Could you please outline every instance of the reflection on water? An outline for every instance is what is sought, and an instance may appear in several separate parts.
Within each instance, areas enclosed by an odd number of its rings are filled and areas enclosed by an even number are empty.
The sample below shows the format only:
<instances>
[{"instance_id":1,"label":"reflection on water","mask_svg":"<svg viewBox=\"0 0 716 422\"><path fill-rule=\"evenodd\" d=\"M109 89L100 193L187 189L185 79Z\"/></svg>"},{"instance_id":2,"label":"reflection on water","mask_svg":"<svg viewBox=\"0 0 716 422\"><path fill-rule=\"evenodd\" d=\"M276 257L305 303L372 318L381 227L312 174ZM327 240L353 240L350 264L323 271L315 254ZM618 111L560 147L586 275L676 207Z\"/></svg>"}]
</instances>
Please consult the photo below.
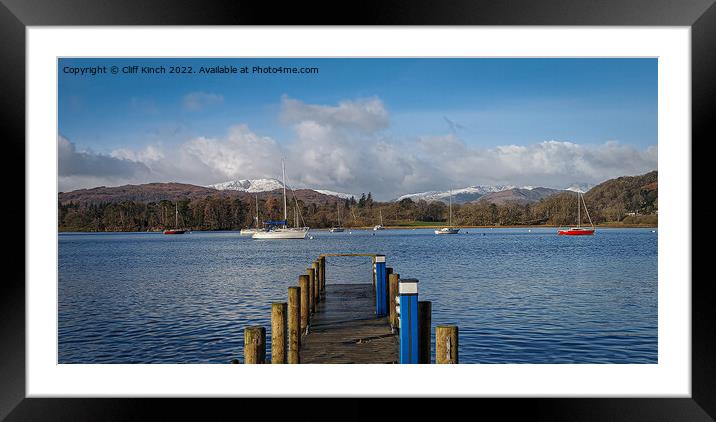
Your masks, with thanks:
<instances>
[{"instance_id":1,"label":"reflection on water","mask_svg":"<svg viewBox=\"0 0 716 422\"><path fill-rule=\"evenodd\" d=\"M419 278L420 300L432 300L433 324L456 323L460 329L460 363L657 363L657 234L648 229L599 229L595 236L572 237L556 236L556 229L470 229L456 236L435 236L431 230L356 231L340 233L312 232L313 240L256 241L233 232L201 233L173 236L151 233L107 234L61 234L59 242L59 363L226 363L242 354L244 326L258 324L266 327L269 344L271 302L286 301L287 290L321 252L384 253L390 266L403 277ZM327 282L371 282L370 258L327 258Z\"/></svg>"}]
</instances>

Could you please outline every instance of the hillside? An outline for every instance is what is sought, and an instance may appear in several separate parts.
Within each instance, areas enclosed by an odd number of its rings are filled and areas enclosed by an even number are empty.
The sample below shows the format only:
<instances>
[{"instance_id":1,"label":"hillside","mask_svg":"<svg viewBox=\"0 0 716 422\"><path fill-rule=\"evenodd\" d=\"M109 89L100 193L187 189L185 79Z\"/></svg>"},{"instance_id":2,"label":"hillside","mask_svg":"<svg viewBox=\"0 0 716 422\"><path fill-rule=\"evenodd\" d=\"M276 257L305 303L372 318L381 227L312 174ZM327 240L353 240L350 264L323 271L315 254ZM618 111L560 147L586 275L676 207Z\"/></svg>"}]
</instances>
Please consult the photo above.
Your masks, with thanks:
<instances>
[{"instance_id":1,"label":"hillside","mask_svg":"<svg viewBox=\"0 0 716 422\"><path fill-rule=\"evenodd\" d=\"M115 187L99 187L88 189L82 189L69 192L59 192L58 199L61 204L77 203L82 204L118 203L129 201L140 202L149 202L170 201L203 199L212 196L226 198L237 198L243 201L253 200L258 193L260 199L267 199L273 197L282 197L282 192L280 188L272 191L256 193L236 190L218 190L213 188L179 183L151 183L139 185L127 185ZM310 189L299 189L294 191L297 199L307 203L316 203L320 204L333 203L341 199L334 196L323 194ZM292 201L293 197L289 190L288 199Z\"/></svg>"},{"instance_id":2,"label":"hillside","mask_svg":"<svg viewBox=\"0 0 716 422\"><path fill-rule=\"evenodd\" d=\"M284 219L282 188L257 194L238 190L216 190L211 188L177 183L149 183L151 184L85 189L60 194L58 207L59 231L152 231L174 226L173 209L177 208L181 226L196 230L234 230L253 225L256 212L256 195L259 199L260 221ZM425 196L406 197L398 201L382 202L374 201L369 193L358 199L343 199L308 189L295 190L298 208L291 192L288 196L288 216L293 225L294 210L298 209L302 224L315 228L330 227L337 223L339 208L345 227L374 226L383 215L384 225L412 225L418 222L438 223L448 221L448 205L440 198L426 201ZM576 193L546 188L510 188L495 192L486 192L479 200L461 204L453 201L453 224L466 226L519 225L529 224L572 225L577 220ZM583 195L593 223L657 225L658 177L655 171L639 176L621 177L603 182ZM582 212L583 222L587 222L586 214Z\"/></svg>"},{"instance_id":3,"label":"hillside","mask_svg":"<svg viewBox=\"0 0 716 422\"><path fill-rule=\"evenodd\" d=\"M618 222L655 224L658 207L658 174L656 170L643 175L635 176L626 176L608 180L595 186L584 194L584 200L588 208L589 213L594 223L609 222ZM554 195L544 199L535 206L535 210L547 217L550 224L572 224L576 219L576 194L570 192ZM583 222L587 222L587 217L583 215ZM652 216L647 219L643 216Z\"/></svg>"},{"instance_id":4,"label":"hillside","mask_svg":"<svg viewBox=\"0 0 716 422\"><path fill-rule=\"evenodd\" d=\"M498 192L490 193L483 196L478 200L473 202L482 201L499 205L503 205L509 202L526 203L532 203L537 202L552 195L564 192L560 190L541 187L531 189L519 188L508 189Z\"/></svg>"},{"instance_id":5,"label":"hillside","mask_svg":"<svg viewBox=\"0 0 716 422\"><path fill-rule=\"evenodd\" d=\"M629 215L645 215L658 213L658 171L654 171L640 176L627 176L609 180L596 186L585 194L585 200L590 208L594 207L595 212L602 215L606 220L617 221Z\"/></svg>"}]
</instances>

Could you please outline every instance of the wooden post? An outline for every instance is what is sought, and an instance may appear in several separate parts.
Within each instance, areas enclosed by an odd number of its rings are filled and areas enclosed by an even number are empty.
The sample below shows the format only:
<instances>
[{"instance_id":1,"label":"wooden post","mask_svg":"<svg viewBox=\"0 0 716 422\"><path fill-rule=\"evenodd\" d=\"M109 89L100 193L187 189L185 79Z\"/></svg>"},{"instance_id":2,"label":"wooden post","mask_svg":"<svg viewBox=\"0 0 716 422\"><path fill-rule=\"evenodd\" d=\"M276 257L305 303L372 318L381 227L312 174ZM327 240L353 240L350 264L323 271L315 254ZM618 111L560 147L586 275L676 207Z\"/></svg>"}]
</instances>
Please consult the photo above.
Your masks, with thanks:
<instances>
[{"instance_id":1,"label":"wooden post","mask_svg":"<svg viewBox=\"0 0 716 422\"><path fill-rule=\"evenodd\" d=\"M436 364L459 364L458 353L458 327L454 325L447 326L436 326Z\"/></svg>"},{"instance_id":2,"label":"wooden post","mask_svg":"<svg viewBox=\"0 0 716 422\"><path fill-rule=\"evenodd\" d=\"M299 355L301 331L300 327L301 311L301 304L300 302L301 288L293 286L288 288L288 364L296 364L300 363L300 355Z\"/></svg>"},{"instance_id":3,"label":"wooden post","mask_svg":"<svg viewBox=\"0 0 716 422\"><path fill-rule=\"evenodd\" d=\"M266 348L265 328L260 326L251 326L245 328L244 335L244 360L246 364L265 364Z\"/></svg>"},{"instance_id":4,"label":"wooden post","mask_svg":"<svg viewBox=\"0 0 716 422\"><path fill-rule=\"evenodd\" d=\"M385 298L385 305L387 312L388 318L390 314L389 309L391 305L391 300L389 296L389 284L390 276L393 272L393 271L392 267L386 267L386 276L385 281L386 279L385 288L383 294Z\"/></svg>"},{"instance_id":5,"label":"wooden post","mask_svg":"<svg viewBox=\"0 0 716 422\"><path fill-rule=\"evenodd\" d=\"M317 260L312 263L311 269L313 269L314 275L314 280L317 286L320 286L320 264L318 260ZM319 291L319 300L320 298L320 289Z\"/></svg>"},{"instance_id":6,"label":"wooden post","mask_svg":"<svg viewBox=\"0 0 716 422\"><path fill-rule=\"evenodd\" d=\"M318 303L320 283L315 277L312 279L308 276L310 281L311 289L311 312L312 314L316 312L317 305Z\"/></svg>"},{"instance_id":7,"label":"wooden post","mask_svg":"<svg viewBox=\"0 0 716 422\"><path fill-rule=\"evenodd\" d=\"M299 277L300 299L300 333L304 333L309 322L311 304L310 289L308 276L301 275Z\"/></svg>"},{"instance_id":8,"label":"wooden post","mask_svg":"<svg viewBox=\"0 0 716 422\"><path fill-rule=\"evenodd\" d=\"M317 280L315 276L315 272L314 268L308 268L307 271L307 275L309 279L309 285L317 286ZM316 302L314 308L317 308L317 300ZM316 298L314 296L314 302Z\"/></svg>"},{"instance_id":9,"label":"wooden post","mask_svg":"<svg viewBox=\"0 0 716 422\"><path fill-rule=\"evenodd\" d=\"M397 328L399 323L398 322L399 317L396 311L396 304L397 306L396 298L398 295L398 288L400 276L399 274L394 273L389 276L389 320L391 328Z\"/></svg>"},{"instance_id":10,"label":"wooden post","mask_svg":"<svg viewBox=\"0 0 716 422\"><path fill-rule=\"evenodd\" d=\"M272 303L272 332L271 336L272 344L271 348L272 364L286 364L286 339L287 329L286 325L287 321L287 302L278 302L276 303Z\"/></svg>"},{"instance_id":11,"label":"wooden post","mask_svg":"<svg viewBox=\"0 0 716 422\"><path fill-rule=\"evenodd\" d=\"M431 310L432 306L430 301L418 301L419 327L419 364L429 364L431 359Z\"/></svg>"},{"instance_id":12,"label":"wooden post","mask_svg":"<svg viewBox=\"0 0 716 422\"><path fill-rule=\"evenodd\" d=\"M321 292L325 292L326 277L325 264L325 256L324 258L323 256L319 258L320 264L320 271L321 275L320 280L320 290Z\"/></svg>"}]
</instances>

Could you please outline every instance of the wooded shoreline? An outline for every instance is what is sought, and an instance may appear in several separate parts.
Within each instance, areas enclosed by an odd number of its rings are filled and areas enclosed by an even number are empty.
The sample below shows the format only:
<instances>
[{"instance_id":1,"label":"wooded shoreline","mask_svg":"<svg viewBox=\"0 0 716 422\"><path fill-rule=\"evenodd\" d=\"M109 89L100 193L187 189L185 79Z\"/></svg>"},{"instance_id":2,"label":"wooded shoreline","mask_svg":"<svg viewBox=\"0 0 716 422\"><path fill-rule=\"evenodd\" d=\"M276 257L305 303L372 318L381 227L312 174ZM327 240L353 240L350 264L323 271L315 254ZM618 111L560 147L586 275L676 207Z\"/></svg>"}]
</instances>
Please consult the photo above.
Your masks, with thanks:
<instances>
[{"instance_id":1,"label":"wooded shoreline","mask_svg":"<svg viewBox=\"0 0 716 422\"><path fill-rule=\"evenodd\" d=\"M461 226L453 225L452 227L461 229L490 229L523 228L528 229L537 228L558 228L567 226L553 225L503 225L481 226ZM163 230L129 231L73 230L59 229L58 233L161 233ZM617 223L605 223L603 224L596 224L595 227L600 228L631 228L656 229L659 225L637 225L631 224L629 225ZM438 225L426 226L384 226L388 230L401 230L424 229L432 230L441 228L445 225L436 224ZM240 230L228 229L199 229L190 231L197 232L237 232ZM344 227L348 231L354 230L365 231L373 231L372 226L362 226L360 227ZM312 228L311 231L329 232L330 228Z\"/></svg>"}]
</instances>

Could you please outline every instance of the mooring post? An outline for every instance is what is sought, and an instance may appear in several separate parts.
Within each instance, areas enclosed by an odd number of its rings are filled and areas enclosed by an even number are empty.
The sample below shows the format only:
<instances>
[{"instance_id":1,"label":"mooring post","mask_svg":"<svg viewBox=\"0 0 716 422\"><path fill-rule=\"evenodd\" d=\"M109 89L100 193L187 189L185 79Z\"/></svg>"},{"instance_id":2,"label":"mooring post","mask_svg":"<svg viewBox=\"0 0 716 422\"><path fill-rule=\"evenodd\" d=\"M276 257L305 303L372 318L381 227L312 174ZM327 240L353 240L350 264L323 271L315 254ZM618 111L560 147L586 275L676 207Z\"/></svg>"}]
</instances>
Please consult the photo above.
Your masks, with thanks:
<instances>
[{"instance_id":1,"label":"mooring post","mask_svg":"<svg viewBox=\"0 0 716 422\"><path fill-rule=\"evenodd\" d=\"M265 364L266 348L265 328L261 326L251 326L245 328L244 335L244 360L246 364Z\"/></svg>"},{"instance_id":2,"label":"mooring post","mask_svg":"<svg viewBox=\"0 0 716 422\"><path fill-rule=\"evenodd\" d=\"M376 304L376 315L380 317L387 315L387 304L386 297L387 291L386 286L387 282L386 277L386 270L385 255L376 255L375 260L375 274L376 286L375 290Z\"/></svg>"},{"instance_id":3,"label":"mooring post","mask_svg":"<svg viewBox=\"0 0 716 422\"><path fill-rule=\"evenodd\" d=\"M386 267L386 271L384 287L385 292L384 290L385 305L386 315L388 316L390 315L390 311L391 301L389 294L389 289L390 291L389 284L390 276L393 272L393 268L391 267Z\"/></svg>"},{"instance_id":4,"label":"mooring post","mask_svg":"<svg viewBox=\"0 0 716 422\"><path fill-rule=\"evenodd\" d=\"M300 363L300 354L299 356L301 329L300 327L301 313L301 301L300 303L301 288L293 286L288 288L288 364L296 364Z\"/></svg>"},{"instance_id":5,"label":"mooring post","mask_svg":"<svg viewBox=\"0 0 716 422\"><path fill-rule=\"evenodd\" d=\"M419 363L419 337L418 324L419 320L418 309L418 279L400 279L399 286L400 305L398 310L399 314L399 325L400 331L399 335L400 343L400 364L414 364Z\"/></svg>"},{"instance_id":6,"label":"mooring post","mask_svg":"<svg viewBox=\"0 0 716 422\"><path fill-rule=\"evenodd\" d=\"M313 301L312 313L315 313L317 310L318 304L320 301L320 280L314 277L313 280L312 287Z\"/></svg>"},{"instance_id":7,"label":"mooring post","mask_svg":"<svg viewBox=\"0 0 716 422\"><path fill-rule=\"evenodd\" d=\"M389 275L389 292L388 296L389 302L389 320L391 328L392 329L398 328L399 321L398 318L398 313L396 312L396 308L399 304L398 290L398 286L400 277L399 274L394 273Z\"/></svg>"},{"instance_id":8,"label":"mooring post","mask_svg":"<svg viewBox=\"0 0 716 422\"><path fill-rule=\"evenodd\" d=\"M419 327L419 364L429 364L431 357L431 311L432 305L430 301L418 301Z\"/></svg>"},{"instance_id":9,"label":"mooring post","mask_svg":"<svg viewBox=\"0 0 716 422\"><path fill-rule=\"evenodd\" d=\"M321 274L320 281L320 290L323 294L325 292L326 278L326 265L325 267L326 260L325 256L321 256L319 259L320 265L320 270Z\"/></svg>"},{"instance_id":10,"label":"mooring post","mask_svg":"<svg viewBox=\"0 0 716 422\"><path fill-rule=\"evenodd\" d=\"M278 302L276 303L272 303L272 329L271 338L272 342L271 349L271 364L286 364L286 341L287 329L286 325L287 321L287 302Z\"/></svg>"},{"instance_id":11,"label":"mooring post","mask_svg":"<svg viewBox=\"0 0 716 422\"><path fill-rule=\"evenodd\" d=\"M311 304L310 289L308 276L301 275L299 277L300 299L300 332L303 333L305 332L309 322Z\"/></svg>"},{"instance_id":12,"label":"mooring post","mask_svg":"<svg viewBox=\"0 0 716 422\"><path fill-rule=\"evenodd\" d=\"M316 283L316 271L312 268L306 268L306 272L308 275L308 283L311 287L311 292L313 295L313 300L311 303L312 307L311 309L311 313L315 313L318 305L318 286Z\"/></svg>"},{"instance_id":13,"label":"mooring post","mask_svg":"<svg viewBox=\"0 0 716 422\"><path fill-rule=\"evenodd\" d=\"M311 267L314 271L314 280L317 286L321 285L320 277L321 278L320 266L320 262L321 261L317 260L313 262Z\"/></svg>"},{"instance_id":14,"label":"mooring post","mask_svg":"<svg viewBox=\"0 0 716 422\"><path fill-rule=\"evenodd\" d=\"M436 326L436 364L455 364L459 363L458 354L458 327L455 325Z\"/></svg>"},{"instance_id":15,"label":"mooring post","mask_svg":"<svg viewBox=\"0 0 716 422\"><path fill-rule=\"evenodd\" d=\"M372 258L371 256L372 270L372 281L373 291L375 295L376 289L376 258L374 255Z\"/></svg>"}]
</instances>

